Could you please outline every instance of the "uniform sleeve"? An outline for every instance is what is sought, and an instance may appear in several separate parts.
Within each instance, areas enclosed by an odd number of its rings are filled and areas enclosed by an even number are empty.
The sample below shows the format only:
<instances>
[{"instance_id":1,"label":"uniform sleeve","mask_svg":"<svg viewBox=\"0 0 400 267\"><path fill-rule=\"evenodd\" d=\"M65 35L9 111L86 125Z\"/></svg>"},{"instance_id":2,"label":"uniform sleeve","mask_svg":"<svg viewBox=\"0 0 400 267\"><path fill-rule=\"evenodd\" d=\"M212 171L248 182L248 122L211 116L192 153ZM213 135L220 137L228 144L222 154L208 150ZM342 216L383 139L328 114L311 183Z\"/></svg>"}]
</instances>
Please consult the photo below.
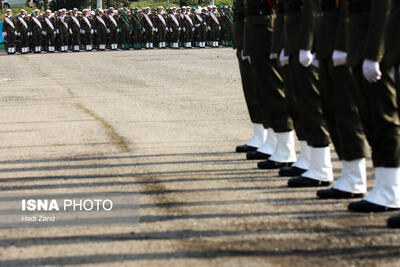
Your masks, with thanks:
<instances>
[{"instance_id":1,"label":"uniform sleeve","mask_svg":"<svg viewBox=\"0 0 400 267\"><path fill-rule=\"evenodd\" d=\"M346 20L347 18L345 1L341 1L340 6L339 24L338 24L336 32L334 50L342 51L346 51Z\"/></svg>"},{"instance_id":2,"label":"uniform sleeve","mask_svg":"<svg viewBox=\"0 0 400 267\"><path fill-rule=\"evenodd\" d=\"M302 12L301 16L300 27L300 31L299 48L305 50L312 50L313 44L316 20L316 15L314 6L316 5L315 0L304 0L303 12Z\"/></svg>"},{"instance_id":3,"label":"uniform sleeve","mask_svg":"<svg viewBox=\"0 0 400 267\"><path fill-rule=\"evenodd\" d=\"M363 54L364 58L379 62L382 60L384 52L384 36L386 25L387 20L389 16L389 8L390 0L381 0L377 1L371 1L371 8L369 22L369 26Z\"/></svg>"}]
</instances>

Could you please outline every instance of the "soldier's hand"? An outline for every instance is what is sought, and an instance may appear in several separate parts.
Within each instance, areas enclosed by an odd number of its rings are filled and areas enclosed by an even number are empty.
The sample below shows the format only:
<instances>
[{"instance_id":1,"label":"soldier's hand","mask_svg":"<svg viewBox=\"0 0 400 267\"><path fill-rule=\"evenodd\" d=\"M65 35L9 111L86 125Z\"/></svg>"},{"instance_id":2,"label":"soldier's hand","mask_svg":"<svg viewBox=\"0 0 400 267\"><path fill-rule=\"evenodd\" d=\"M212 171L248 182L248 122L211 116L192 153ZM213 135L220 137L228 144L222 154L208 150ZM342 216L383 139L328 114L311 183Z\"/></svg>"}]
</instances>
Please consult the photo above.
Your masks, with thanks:
<instances>
[{"instance_id":1,"label":"soldier's hand","mask_svg":"<svg viewBox=\"0 0 400 267\"><path fill-rule=\"evenodd\" d=\"M281 67L283 67L289 64L289 56L287 56L286 57L285 52L283 48L280 54L279 59L279 60Z\"/></svg>"},{"instance_id":2,"label":"soldier's hand","mask_svg":"<svg viewBox=\"0 0 400 267\"><path fill-rule=\"evenodd\" d=\"M278 54L276 53L270 53L269 58L271 60L277 59L278 58Z\"/></svg>"},{"instance_id":3,"label":"soldier's hand","mask_svg":"<svg viewBox=\"0 0 400 267\"><path fill-rule=\"evenodd\" d=\"M251 65L251 57L250 56L246 56L244 55L244 51L242 48L241 53L242 62L243 61L249 60L248 61Z\"/></svg>"},{"instance_id":4,"label":"soldier's hand","mask_svg":"<svg viewBox=\"0 0 400 267\"><path fill-rule=\"evenodd\" d=\"M334 67L345 65L347 60L347 53L342 51L335 50L332 55L333 66L336 66Z\"/></svg>"},{"instance_id":5,"label":"soldier's hand","mask_svg":"<svg viewBox=\"0 0 400 267\"><path fill-rule=\"evenodd\" d=\"M304 67L308 67L312 64L313 56L310 50L306 50L300 49L299 57L299 61Z\"/></svg>"},{"instance_id":6,"label":"soldier's hand","mask_svg":"<svg viewBox=\"0 0 400 267\"><path fill-rule=\"evenodd\" d=\"M317 57L315 53L313 55L312 64L315 68L319 68L319 59L318 61Z\"/></svg>"},{"instance_id":7,"label":"soldier's hand","mask_svg":"<svg viewBox=\"0 0 400 267\"><path fill-rule=\"evenodd\" d=\"M363 74L364 78L370 83L376 82L381 79L382 74L380 70L380 67L379 62L374 61L367 59L365 59L362 66Z\"/></svg>"}]
</instances>

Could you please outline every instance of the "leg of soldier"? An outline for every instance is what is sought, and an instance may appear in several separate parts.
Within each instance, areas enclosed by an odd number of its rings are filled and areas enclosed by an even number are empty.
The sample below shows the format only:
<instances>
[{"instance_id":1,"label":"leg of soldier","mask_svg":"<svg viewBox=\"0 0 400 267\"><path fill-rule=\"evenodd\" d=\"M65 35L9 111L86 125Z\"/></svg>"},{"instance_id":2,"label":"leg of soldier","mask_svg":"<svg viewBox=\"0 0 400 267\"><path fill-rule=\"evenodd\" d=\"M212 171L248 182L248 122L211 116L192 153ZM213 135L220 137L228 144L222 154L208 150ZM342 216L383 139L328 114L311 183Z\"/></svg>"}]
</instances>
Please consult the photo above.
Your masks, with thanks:
<instances>
[{"instance_id":1,"label":"leg of soldier","mask_svg":"<svg viewBox=\"0 0 400 267\"><path fill-rule=\"evenodd\" d=\"M329 146L330 142L329 134L323 114L320 93L318 86L318 76L314 66L304 67L299 61L299 55L295 54L289 58L291 68L290 75L290 79L294 79L293 84L298 106L299 120L305 132L307 143L310 147L310 165L307 171L303 173L300 177L293 178L288 181L288 187L306 187L329 186L333 178L333 173L330 154L330 150Z\"/></svg>"},{"instance_id":2,"label":"leg of soldier","mask_svg":"<svg viewBox=\"0 0 400 267\"><path fill-rule=\"evenodd\" d=\"M265 141L266 137L266 132L262 125L264 116L257 90L254 78L249 61L247 59L243 60L241 53L242 49L237 49L237 55L242 82L242 85L247 106L250 118L254 126L254 130L253 137L244 145L236 147L236 152L242 153L243 152L254 151L258 148L262 146Z\"/></svg>"},{"instance_id":3,"label":"leg of soldier","mask_svg":"<svg viewBox=\"0 0 400 267\"><path fill-rule=\"evenodd\" d=\"M267 161L260 162L257 166L261 169L277 169L289 166L296 161L296 156L294 142L294 138L293 123L289 115L285 98L282 79L277 69L277 62L269 59L267 55L256 55L251 57L251 63L250 65L256 82L260 97L264 118L264 128L271 128L267 131L276 133L276 142L275 147L269 152L271 156Z\"/></svg>"},{"instance_id":4,"label":"leg of soldier","mask_svg":"<svg viewBox=\"0 0 400 267\"><path fill-rule=\"evenodd\" d=\"M355 101L354 92L354 82L349 70L346 66L333 67L331 60L319 60L320 89L323 106L324 114L332 140L339 158L342 162L342 171L341 176L334 185L332 189L318 191L317 194L320 198L328 199L326 198L356 198L361 197L367 192L366 173L366 158L368 154L368 147L357 105Z\"/></svg>"},{"instance_id":5,"label":"leg of soldier","mask_svg":"<svg viewBox=\"0 0 400 267\"><path fill-rule=\"evenodd\" d=\"M368 83L363 77L362 70L360 66L353 68L353 74L356 80L358 88L363 97L359 100L364 102L368 109L364 109L362 117L368 140L372 148L372 158L375 171L375 185L371 192L361 201L350 203L349 210L359 212L379 212L396 209L400 209L400 122L398 108L397 92L393 78L388 70L381 67L382 77L378 82Z\"/></svg>"}]
</instances>

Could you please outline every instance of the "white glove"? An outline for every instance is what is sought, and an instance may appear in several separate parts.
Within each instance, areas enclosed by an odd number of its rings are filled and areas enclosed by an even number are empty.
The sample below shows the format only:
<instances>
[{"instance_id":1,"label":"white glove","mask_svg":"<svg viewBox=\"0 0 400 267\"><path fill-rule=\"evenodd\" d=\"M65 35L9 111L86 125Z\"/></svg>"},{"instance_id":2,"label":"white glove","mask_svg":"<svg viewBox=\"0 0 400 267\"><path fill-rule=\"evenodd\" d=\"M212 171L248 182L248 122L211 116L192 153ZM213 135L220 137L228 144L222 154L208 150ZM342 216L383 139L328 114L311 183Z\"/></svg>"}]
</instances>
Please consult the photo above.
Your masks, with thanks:
<instances>
[{"instance_id":1,"label":"white glove","mask_svg":"<svg viewBox=\"0 0 400 267\"><path fill-rule=\"evenodd\" d=\"M143 32L147 32L146 31L143 27Z\"/></svg>"},{"instance_id":2,"label":"white glove","mask_svg":"<svg viewBox=\"0 0 400 267\"><path fill-rule=\"evenodd\" d=\"M182 29L183 28L179 27L178 30L181 31Z\"/></svg>"},{"instance_id":3,"label":"white glove","mask_svg":"<svg viewBox=\"0 0 400 267\"><path fill-rule=\"evenodd\" d=\"M91 34L94 34L94 30L92 28L91 30Z\"/></svg>"},{"instance_id":4,"label":"white glove","mask_svg":"<svg viewBox=\"0 0 400 267\"><path fill-rule=\"evenodd\" d=\"M7 32L2 32L3 39L4 38L7 36Z\"/></svg>"},{"instance_id":5,"label":"white glove","mask_svg":"<svg viewBox=\"0 0 400 267\"><path fill-rule=\"evenodd\" d=\"M364 78L370 83L376 82L381 79L382 74L380 70L380 67L379 62L374 61L367 59L365 59L362 66L363 74Z\"/></svg>"},{"instance_id":6,"label":"white glove","mask_svg":"<svg viewBox=\"0 0 400 267\"><path fill-rule=\"evenodd\" d=\"M186 30L186 28L183 28L183 32L187 31Z\"/></svg>"},{"instance_id":7,"label":"white glove","mask_svg":"<svg viewBox=\"0 0 400 267\"><path fill-rule=\"evenodd\" d=\"M22 34L19 32L18 31L16 35L19 36Z\"/></svg>"},{"instance_id":8,"label":"white glove","mask_svg":"<svg viewBox=\"0 0 400 267\"><path fill-rule=\"evenodd\" d=\"M17 35L17 31L15 31L14 34Z\"/></svg>"},{"instance_id":9,"label":"white glove","mask_svg":"<svg viewBox=\"0 0 400 267\"><path fill-rule=\"evenodd\" d=\"M332 56L333 66L335 67L345 65L347 60L347 53L342 51L336 50L334 50Z\"/></svg>"},{"instance_id":10,"label":"white glove","mask_svg":"<svg viewBox=\"0 0 400 267\"><path fill-rule=\"evenodd\" d=\"M196 24L195 27L199 27L200 25L201 24Z\"/></svg>"},{"instance_id":11,"label":"white glove","mask_svg":"<svg viewBox=\"0 0 400 267\"><path fill-rule=\"evenodd\" d=\"M278 54L276 53L270 53L269 58L270 60L277 59L278 58Z\"/></svg>"},{"instance_id":12,"label":"white glove","mask_svg":"<svg viewBox=\"0 0 400 267\"><path fill-rule=\"evenodd\" d=\"M155 28L153 26L152 31L155 32Z\"/></svg>"},{"instance_id":13,"label":"white glove","mask_svg":"<svg viewBox=\"0 0 400 267\"><path fill-rule=\"evenodd\" d=\"M315 68L319 68L319 62L315 53L313 55L312 64Z\"/></svg>"},{"instance_id":14,"label":"white glove","mask_svg":"<svg viewBox=\"0 0 400 267\"><path fill-rule=\"evenodd\" d=\"M68 30L70 31L69 32L72 36L73 33L71 28Z\"/></svg>"},{"instance_id":15,"label":"white glove","mask_svg":"<svg viewBox=\"0 0 400 267\"><path fill-rule=\"evenodd\" d=\"M28 36L32 36L32 32L28 32Z\"/></svg>"},{"instance_id":16,"label":"white glove","mask_svg":"<svg viewBox=\"0 0 400 267\"><path fill-rule=\"evenodd\" d=\"M192 31L195 31L195 28L193 26Z\"/></svg>"},{"instance_id":17,"label":"white glove","mask_svg":"<svg viewBox=\"0 0 400 267\"><path fill-rule=\"evenodd\" d=\"M310 50L304 50L300 49L299 57L299 61L304 67L308 67L312 64L313 56Z\"/></svg>"},{"instance_id":18,"label":"white glove","mask_svg":"<svg viewBox=\"0 0 400 267\"><path fill-rule=\"evenodd\" d=\"M57 28L56 33L59 34L59 29L58 30Z\"/></svg>"},{"instance_id":19,"label":"white glove","mask_svg":"<svg viewBox=\"0 0 400 267\"><path fill-rule=\"evenodd\" d=\"M220 29L218 30L221 30L221 26L217 27Z\"/></svg>"},{"instance_id":20,"label":"white glove","mask_svg":"<svg viewBox=\"0 0 400 267\"><path fill-rule=\"evenodd\" d=\"M289 56L286 56L283 48L280 54L279 59L279 60L281 67L283 67L289 64Z\"/></svg>"},{"instance_id":21,"label":"white glove","mask_svg":"<svg viewBox=\"0 0 400 267\"><path fill-rule=\"evenodd\" d=\"M47 32L46 31L42 31L42 35L46 36L47 34Z\"/></svg>"},{"instance_id":22,"label":"white glove","mask_svg":"<svg viewBox=\"0 0 400 267\"><path fill-rule=\"evenodd\" d=\"M207 27L209 31L211 31L211 27L209 26Z\"/></svg>"},{"instance_id":23,"label":"white glove","mask_svg":"<svg viewBox=\"0 0 400 267\"><path fill-rule=\"evenodd\" d=\"M107 28L107 33L110 33L111 32L110 29Z\"/></svg>"},{"instance_id":24,"label":"white glove","mask_svg":"<svg viewBox=\"0 0 400 267\"><path fill-rule=\"evenodd\" d=\"M251 57L250 56L246 56L244 55L244 51L242 48L241 53L242 62L243 61L248 60L248 61L251 65Z\"/></svg>"}]
</instances>

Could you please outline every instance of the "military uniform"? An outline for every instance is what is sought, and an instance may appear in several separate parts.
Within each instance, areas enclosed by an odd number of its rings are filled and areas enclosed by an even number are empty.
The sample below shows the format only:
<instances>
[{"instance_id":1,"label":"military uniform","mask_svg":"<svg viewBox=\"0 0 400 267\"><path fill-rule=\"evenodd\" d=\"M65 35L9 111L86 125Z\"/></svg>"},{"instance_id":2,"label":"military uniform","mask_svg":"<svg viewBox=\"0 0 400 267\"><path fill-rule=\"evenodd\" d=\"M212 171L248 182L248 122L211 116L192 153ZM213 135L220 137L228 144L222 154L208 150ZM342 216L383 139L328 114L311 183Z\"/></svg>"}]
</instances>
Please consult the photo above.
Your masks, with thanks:
<instances>
[{"instance_id":1,"label":"military uniform","mask_svg":"<svg viewBox=\"0 0 400 267\"><path fill-rule=\"evenodd\" d=\"M372 149L372 158L375 171L375 185L371 192L361 201L350 203L349 210L359 212L371 212L386 211L392 209L400 209L400 124L397 93L390 69L397 60L390 51L392 48L398 51L398 42L390 38L391 34L397 35L398 25L389 25L389 29L395 32L388 32L387 40L395 43L387 43L387 57L383 60L385 44L384 40L389 14L389 8L390 0L372 1L374 0L352 1L346 0L349 16L347 46L347 64L352 68L352 72L356 82L356 88L360 93L359 104L362 119L369 143Z\"/></svg>"},{"instance_id":2,"label":"military uniform","mask_svg":"<svg viewBox=\"0 0 400 267\"><path fill-rule=\"evenodd\" d=\"M94 19L93 24L95 31L96 41L97 49L101 51L104 51L106 48L107 25L106 22L106 16L99 13L97 13Z\"/></svg>"},{"instance_id":3,"label":"military uniform","mask_svg":"<svg viewBox=\"0 0 400 267\"><path fill-rule=\"evenodd\" d=\"M142 24L144 25L144 44L145 42L146 49L152 49L153 47L153 43L154 25L153 16L150 14L144 13L143 16L143 20Z\"/></svg>"},{"instance_id":4,"label":"military uniform","mask_svg":"<svg viewBox=\"0 0 400 267\"><path fill-rule=\"evenodd\" d=\"M194 28L193 20L193 16L191 13L185 12L183 13L182 24L182 28L184 37L183 40L185 48L190 48L192 47L191 44L193 37L193 26Z\"/></svg>"},{"instance_id":5,"label":"military uniform","mask_svg":"<svg viewBox=\"0 0 400 267\"><path fill-rule=\"evenodd\" d=\"M244 2L245 13L244 24L244 55L249 56L250 65L261 101L261 108L263 112L263 124L265 129L269 128L274 133L277 140L275 148L270 158L266 161L258 163L258 167L262 169L275 169L288 166L297 160L294 145L294 137L293 124L286 106L286 102L282 78L279 74L276 62L271 61L269 57L271 49L271 45L274 22L273 7L270 3L259 0L249 0Z\"/></svg>"},{"instance_id":6,"label":"military uniform","mask_svg":"<svg viewBox=\"0 0 400 267\"><path fill-rule=\"evenodd\" d=\"M115 14L108 14L107 17L107 25L108 31L107 29L109 39L109 43L111 50L117 50L118 48L118 24L115 16L113 15Z\"/></svg>"},{"instance_id":7,"label":"military uniform","mask_svg":"<svg viewBox=\"0 0 400 267\"><path fill-rule=\"evenodd\" d=\"M17 31L18 41L21 53L25 54L29 52L29 33L28 18L25 16L20 15L18 16L17 16L15 25Z\"/></svg>"},{"instance_id":8,"label":"military uniform","mask_svg":"<svg viewBox=\"0 0 400 267\"><path fill-rule=\"evenodd\" d=\"M142 47L142 43L143 25L143 17L139 13L135 13L131 15L131 24L133 28L131 32L134 46L134 49L141 49Z\"/></svg>"},{"instance_id":9,"label":"military uniform","mask_svg":"<svg viewBox=\"0 0 400 267\"><path fill-rule=\"evenodd\" d=\"M224 24L225 30L225 39L224 39L226 47L231 47L232 45L232 38L233 22L232 11L229 9L225 11L225 18L226 16L225 22L225 26Z\"/></svg>"},{"instance_id":10,"label":"military uniform","mask_svg":"<svg viewBox=\"0 0 400 267\"><path fill-rule=\"evenodd\" d=\"M163 14L159 12L155 15L154 16L154 24L155 30L157 37L158 44L159 48L166 48L166 41L167 27L166 16Z\"/></svg>"},{"instance_id":11,"label":"military uniform","mask_svg":"<svg viewBox=\"0 0 400 267\"><path fill-rule=\"evenodd\" d=\"M32 35L32 46L33 50L35 53L39 53L41 52L42 38L42 31L43 25L42 27L41 19L34 14L32 14L29 26L30 26L30 31Z\"/></svg>"},{"instance_id":12,"label":"military uniform","mask_svg":"<svg viewBox=\"0 0 400 267\"><path fill-rule=\"evenodd\" d=\"M121 39L121 43L122 49L127 50L131 49L130 48L130 33L131 27L129 18L127 14L126 13L122 13L119 17L118 23L119 25Z\"/></svg>"},{"instance_id":13,"label":"military uniform","mask_svg":"<svg viewBox=\"0 0 400 267\"><path fill-rule=\"evenodd\" d=\"M236 53L239 65L240 75L241 73L242 86L251 122L253 123L254 129L253 137L245 144L237 147L235 152L244 153L257 150L257 148L261 147L264 142L266 137L264 128L262 124L264 117L259 95L257 89L257 87L254 76L251 69L249 60L243 56L244 23L244 9L242 0L235 0L233 3L233 16L234 22L233 26L234 30L234 40L233 45L234 49L237 49Z\"/></svg>"},{"instance_id":14,"label":"military uniform","mask_svg":"<svg viewBox=\"0 0 400 267\"><path fill-rule=\"evenodd\" d=\"M91 51L93 48L93 42L92 38L94 31L92 28L92 23L90 17L86 15L84 15L80 21L81 29L81 43L85 50L87 51Z\"/></svg>"},{"instance_id":15,"label":"military uniform","mask_svg":"<svg viewBox=\"0 0 400 267\"><path fill-rule=\"evenodd\" d=\"M4 19L3 23L3 27L2 34L6 44L6 49L9 55L10 54L14 54L16 51L15 47L16 45L16 35L17 33L16 28L15 21L14 17L10 16L6 16Z\"/></svg>"},{"instance_id":16,"label":"military uniform","mask_svg":"<svg viewBox=\"0 0 400 267\"><path fill-rule=\"evenodd\" d=\"M72 15L69 20L69 31L71 39L71 45L74 52L79 52L80 48L81 41L80 38L80 33L81 27L78 16L74 15Z\"/></svg>"},{"instance_id":17,"label":"military uniform","mask_svg":"<svg viewBox=\"0 0 400 267\"><path fill-rule=\"evenodd\" d=\"M55 52L55 40L56 30L54 25L55 25L54 21L55 22L54 18L50 18L49 16L45 16L42 23L43 27L43 37L45 41L45 45L44 49L48 50L47 51L52 53Z\"/></svg>"},{"instance_id":18,"label":"military uniform","mask_svg":"<svg viewBox=\"0 0 400 267\"><path fill-rule=\"evenodd\" d=\"M217 13L213 11L210 11L209 14L207 24L208 25L209 37L211 43L211 47L218 47L218 43L219 35L220 24Z\"/></svg>"},{"instance_id":19,"label":"military uniform","mask_svg":"<svg viewBox=\"0 0 400 267\"><path fill-rule=\"evenodd\" d=\"M181 30L179 22L179 15L172 13L170 13L167 18L167 22L169 29L169 37L170 47L173 48L179 48L179 43L178 45L179 40L180 30Z\"/></svg>"},{"instance_id":20,"label":"military uniform","mask_svg":"<svg viewBox=\"0 0 400 267\"><path fill-rule=\"evenodd\" d=\"M197 42L196 46L201 48L205 48L206 36L206 17L204 13L201 13L199 12L194 14L194 18L193 21L195 28L196 42Z\"/></svg>"},{"instance_id":21,"label":"military uniform","mask_svg":"<svg viewBox=\"0 0 400 267\"><path fill-rule=\"evenodd\" d=\"M61 52L67 52L68 50L68 41L69 29L67 17L63 15L61 15L58 19L57 28L58 38L58 42L60 49Z\"/></svg>"}]
</instances>

